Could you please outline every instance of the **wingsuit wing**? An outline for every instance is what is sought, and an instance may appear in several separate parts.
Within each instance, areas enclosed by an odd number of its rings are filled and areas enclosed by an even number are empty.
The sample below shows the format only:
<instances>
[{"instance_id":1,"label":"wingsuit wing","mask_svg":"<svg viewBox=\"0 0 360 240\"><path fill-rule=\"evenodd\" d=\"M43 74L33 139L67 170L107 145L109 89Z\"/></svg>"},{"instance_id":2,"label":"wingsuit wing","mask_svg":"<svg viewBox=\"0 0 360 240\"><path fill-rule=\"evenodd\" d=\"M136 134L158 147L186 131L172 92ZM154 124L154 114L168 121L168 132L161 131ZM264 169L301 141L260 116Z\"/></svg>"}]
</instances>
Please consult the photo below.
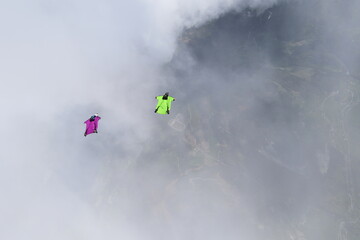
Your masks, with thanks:
<instances>
[{"instance_id":1,"label":"wingsuit wing","mask_svg":"<svg viewBox=\"0 0 360 240\"><path fill-rule=\"evenodd\" d=\"M101 118L102 117L97 116L94 121L95 129L93 129L97 131L98 127L98 123Z\"/></svg>"}]
</instances>

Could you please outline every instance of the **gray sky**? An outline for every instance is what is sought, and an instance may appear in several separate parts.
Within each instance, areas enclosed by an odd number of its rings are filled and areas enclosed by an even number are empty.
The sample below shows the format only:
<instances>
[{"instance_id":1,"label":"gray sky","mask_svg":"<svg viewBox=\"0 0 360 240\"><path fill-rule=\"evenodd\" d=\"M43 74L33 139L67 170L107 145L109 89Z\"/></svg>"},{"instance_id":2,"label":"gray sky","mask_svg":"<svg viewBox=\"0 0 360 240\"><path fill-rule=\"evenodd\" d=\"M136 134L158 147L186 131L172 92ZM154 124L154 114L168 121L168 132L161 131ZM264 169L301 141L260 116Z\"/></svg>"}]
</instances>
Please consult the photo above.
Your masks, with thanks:
<instances>
[{"instance_id":1,"label":"gray sky","mask_svg":"<svg viewBox=\"0 0 360 240\"><path fill-rule=\"evenodd\" d=\"M291 1L272 7L277 1L254 0L148 1L24 1L3 2L0 12L0 76L3 86L0 90L3 127L0 156L0 185L3 194L0 200L0 238L5 239L193 239L289 239L326 239L336 235L343 240L346 232L349 239L355 235L349 231L356 225L359 197L354 177L359 170L356 146L360 133L357 129L359 44L358 15L359 3L352 1L345 5L334 1ZM176 98L170 116L154 115L155 97L168 90ZM98 134L83 138L84 121L96 111L102 116ZM181 31L191 28L183 36Z\"/></svg>"}]
</instances>

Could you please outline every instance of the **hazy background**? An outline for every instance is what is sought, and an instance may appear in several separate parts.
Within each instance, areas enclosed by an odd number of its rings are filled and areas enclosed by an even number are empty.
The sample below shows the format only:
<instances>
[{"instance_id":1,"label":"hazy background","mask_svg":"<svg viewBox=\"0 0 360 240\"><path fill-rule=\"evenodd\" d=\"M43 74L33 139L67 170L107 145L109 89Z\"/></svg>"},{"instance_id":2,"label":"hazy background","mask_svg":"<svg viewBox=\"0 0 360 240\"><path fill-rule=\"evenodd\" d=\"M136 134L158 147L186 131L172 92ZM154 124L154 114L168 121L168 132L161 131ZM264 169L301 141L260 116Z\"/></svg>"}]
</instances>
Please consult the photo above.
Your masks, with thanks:
<instances>
[{"instance_id":1,"label":"hazy background","mask_svg":"<svg viewBox=\"0 0 360 240\"><path fill-rule=\"evenodd\" d=\"M2 132L0 158L0 186L2 190L0 201L0 238L5 239L300 239L357 239L360 233L359 221L359 151L356 144L360 141L359 120L359 51L360 37L359 18L360 2L350 0L346 2L318 0L312 1L158 1L108 1L14 1L3 3L0 12L0 39ZM153 113L156 102L154 97L167 91L176 98L170 116L161 116ZM101 115L99 134L83 138L84 122L95 111Z\"/></svg>"}]
</instances>

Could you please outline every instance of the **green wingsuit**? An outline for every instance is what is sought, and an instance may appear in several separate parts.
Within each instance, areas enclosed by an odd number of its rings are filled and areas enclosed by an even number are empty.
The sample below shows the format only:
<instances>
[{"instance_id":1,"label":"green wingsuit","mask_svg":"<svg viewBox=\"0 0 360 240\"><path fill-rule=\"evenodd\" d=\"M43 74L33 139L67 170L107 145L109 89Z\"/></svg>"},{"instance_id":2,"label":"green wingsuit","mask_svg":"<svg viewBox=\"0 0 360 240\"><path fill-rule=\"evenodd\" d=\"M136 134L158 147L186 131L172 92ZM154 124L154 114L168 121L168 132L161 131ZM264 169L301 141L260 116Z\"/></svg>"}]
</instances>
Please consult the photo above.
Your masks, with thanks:
<instances>
[{"instance_id":1,"label":"green wingsuit","mask_svg":"<svg viewBox=\"0 0 360 240\"><path fill-rule=\"evenodd\" d=\"M169 114L170 112L171 106L171 102L176 100L172 97L165 94L166 95L161 96L157 96L156 98L158 101L155 111L155 113L162 114Z\"/></svg>"}]
</instances>

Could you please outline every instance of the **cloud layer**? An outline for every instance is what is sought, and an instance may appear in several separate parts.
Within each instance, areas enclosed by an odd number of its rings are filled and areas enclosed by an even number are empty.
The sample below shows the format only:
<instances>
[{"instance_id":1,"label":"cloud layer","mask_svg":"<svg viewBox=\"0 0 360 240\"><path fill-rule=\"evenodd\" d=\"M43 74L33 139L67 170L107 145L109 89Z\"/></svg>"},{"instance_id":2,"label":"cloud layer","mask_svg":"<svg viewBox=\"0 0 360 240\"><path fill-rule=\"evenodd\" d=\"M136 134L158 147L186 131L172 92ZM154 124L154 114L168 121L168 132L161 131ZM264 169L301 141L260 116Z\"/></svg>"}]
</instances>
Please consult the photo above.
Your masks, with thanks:
<instances>
[{"instance_id":1,"label":"cloud layer","mask_svg":"<svg viewBox=\"0 0 360 240\"><path fill-rule=\"evenodd\" d=\"M127 166L141 151L141 143L153 133L152 121L153 96L160 93L164 78L158 67L170 60L175 49L176 39L182 28L200 24L236 7L251 5L255 7L263 4L270 5L271 1L256 2L232 1L159 1L155 3L148 1L61 1L17 1L5 2L0 11L0 26L2 30L0 44L1 81L3 86L0 91L2 101L0 105L4 115L2 122L3 126L1 160L1 185L2 190L1 211L1 237L5 239L99 239L117 237L144 239L144 235L138 237L124 219L122 228L102 218L94 212L92 194L96 179L107 178L99 175L99 168L107 167L106 162ZM83 121L93 112L99 112L103 117L100 135L82 139Z\"/></svg>"}]
</instances>

